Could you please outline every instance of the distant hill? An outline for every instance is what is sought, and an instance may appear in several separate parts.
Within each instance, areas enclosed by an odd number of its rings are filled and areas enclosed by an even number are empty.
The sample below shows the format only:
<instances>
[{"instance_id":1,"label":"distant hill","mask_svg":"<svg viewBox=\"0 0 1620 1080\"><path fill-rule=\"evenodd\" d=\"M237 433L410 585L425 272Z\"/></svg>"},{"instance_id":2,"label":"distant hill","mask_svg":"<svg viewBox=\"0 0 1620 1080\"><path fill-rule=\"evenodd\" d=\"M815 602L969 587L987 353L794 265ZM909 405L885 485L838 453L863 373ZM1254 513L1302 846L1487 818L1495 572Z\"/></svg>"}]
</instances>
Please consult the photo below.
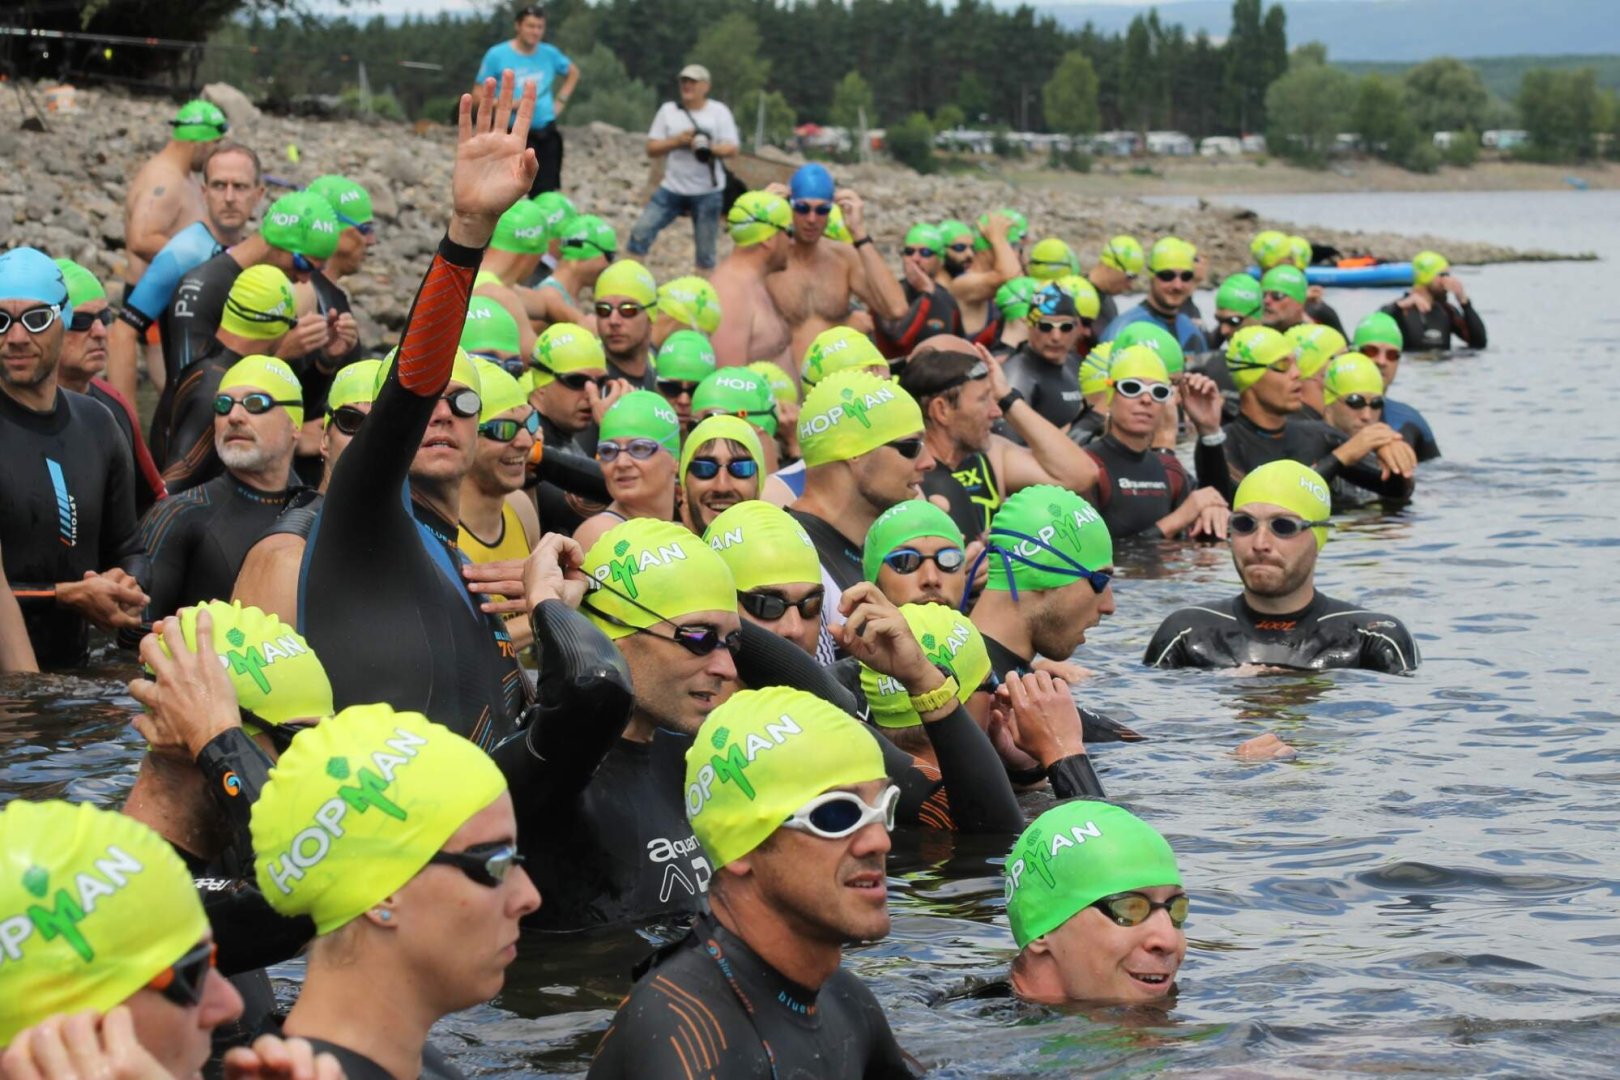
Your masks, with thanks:
<instances>
[{"instance_id":1,"label":"distant hill","mask_svg":"<svg viewBox=\"0 0 1620 1080\"><path fill-rule=\"evenodd\" d=\"M1592 68L1600 87L1620 90L1620 55L1580 55L1534 56L1520 55L1500 57L1462 58L1478 71L1487 88L1493 95L1509 101L1515 98L1524 73L1531 68L1547 68L1566 69ZM1376 72L1398 76L1415 65L1411 62L1334 61L1334 65L1356 74Z\"/></svg>"},{"instance_id":2,"label":"distant hill","mask_svg":"<svg viewBox=\"0 0 1620 1080\"><path fill-rule=\"evenodd\" d=\"M1327 44L1331 59L1412 63L1440 55L1467 57L1505 57L1577 54L1620 54L1620 5L1613 0L1541 0L1537 4L1516 0L1290 0L1286 5L1289 42L1293 45L1314 40ZM1174 0L1168 3L1115 4L1051 3L1040 5L1039 10L1076 29L1089 20L1102 33L1122 32L1134 16L1157 6L1162 23L1183 25L1190 35L1201 29L1218 39L1230 30L1231 0Z\"/></svg>"}]
</instances>

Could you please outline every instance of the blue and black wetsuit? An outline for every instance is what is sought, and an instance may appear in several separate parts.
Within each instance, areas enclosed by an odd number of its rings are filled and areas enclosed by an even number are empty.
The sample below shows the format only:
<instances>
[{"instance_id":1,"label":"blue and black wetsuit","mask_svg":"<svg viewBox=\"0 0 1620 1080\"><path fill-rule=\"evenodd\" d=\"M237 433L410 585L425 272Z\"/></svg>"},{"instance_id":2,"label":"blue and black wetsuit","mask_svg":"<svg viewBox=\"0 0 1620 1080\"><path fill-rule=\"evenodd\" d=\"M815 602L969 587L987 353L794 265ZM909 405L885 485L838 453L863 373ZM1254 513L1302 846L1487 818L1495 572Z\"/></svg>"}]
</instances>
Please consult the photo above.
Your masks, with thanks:
<instances>
[{"instance_id":1,"label":"blue and black wetsuit","mask_svg":"<svg viewBox=\"0 0 1620 1080\"><path fill-rule=\"evenodd\" d=\"M119 317L143 337L153 323L162 320L184 275L223 252L225 248L214 236L203 221L197 221L171 237L150 263L140 279L127 293ZM160 324L160 334L165 331Z\"/></svg>"},{"instance_id":2,"label":"blue and black wetsuit","mask_svg":"<svg viewBox=\"0 0 1620 1080\"><path fill-rule=\"evenodd\" d=\"M1428 461L1441 456L1441 452L1432 430L1420 411L1408 404L1391 399L1385 396L1382 420L1398 432L1413 448L1420 462Z\"/></svg>"},{"instance_id":3,"label":"blue and black wetsuit","mask_svg":"<svg viewBox=\"0 0 1620 1080\"><path fill-rule=\"evenodd\" d=\"M205 352L214 341L231 287L244 269L227 250L222 252L182 274L160 325L166 373L170 384Z\"/></svg>"},{"instance_id":4,"label":"blue and black wetsuit","mask_svg":"<svg viewBox=\"0 0 1620 1080\"><path fill-rule=\"evenodd\" d=\"M1394 616L1368 611L1317 592L1304 610L1279 616L1255 612L1241 595L1212 605L1185 608L1171 614L1156 631L1142 659L1145 665L1163 668L1225 668L1254 664L1311 670L1331 668L1361 668L1399 674L1413 671L1421 663L1418 648L1404 625Z\"/></svg>"}]
</instances>

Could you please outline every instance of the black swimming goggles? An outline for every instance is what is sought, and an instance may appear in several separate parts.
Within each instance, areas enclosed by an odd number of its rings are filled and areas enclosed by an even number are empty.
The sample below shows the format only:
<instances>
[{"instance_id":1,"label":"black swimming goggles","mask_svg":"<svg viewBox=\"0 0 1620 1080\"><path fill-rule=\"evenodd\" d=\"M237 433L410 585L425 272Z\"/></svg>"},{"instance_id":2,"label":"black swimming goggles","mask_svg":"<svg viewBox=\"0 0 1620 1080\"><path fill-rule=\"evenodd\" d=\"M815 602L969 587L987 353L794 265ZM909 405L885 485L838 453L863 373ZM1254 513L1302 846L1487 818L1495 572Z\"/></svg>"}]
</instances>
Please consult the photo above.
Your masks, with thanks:
<instances>
[{"instance_id":1,"label":"black swimming goggles","mask_svg":"<svg viewBox=\"0 0 1620 1080\"><path fill-rule=\"evenodd\" d=\"M819 619L825 600L825 589L819 589L797 601L791 601L778 593L749 591L738 593L739 606L755 618L767 622L774 622L784 617L790 608L796 608L803 619L807 621Z\"/></svg>"},{"instance_id":2,"label":"black swimming goggles","mask_svg":"<svg viewBox=\"0 0 1620 1080\"><path fill-rule=\"evenodd\" d=\"M209 972L217 966L217 945L211 941L202 941L152 978L147 985L160 993L169 1001L183 1008L194 1007L202 1001Z\"/></svg>"},{"instance_id":3,"label":"black swimming goggles","mask_svg":"<svg viewBox=\"0 0 1620 1080\"><path fill-rule=\"evenodd\" d=\"M476 883L489 888L496 888L506 880L514 867L521 866L526 858L518 852L515 844L507 841L474 845L461 852L438 851L428 859L428 863L452 866Z\"/></svg>"},{"instance_id":4,"label":"black swimming goggles","mask_svg":"<svg viewBox=\"0 0 1620 1080\"><path fill-rule=\"evenodd\" d=\"M227 416L238 403L251 415L260 415L277 406L302 406L302 400L275 400L271 394L263 392L250 392L239 399L223 392L214 399L213 410L217 416Z\"/></svg>"},{"instance_id":5,"label":"black swimming goggles","mask_svg":"<svg viewBox=\"0 0 1620 1080\"><path fill-rule=\"evenodd\" d=\"M723 646L735 657L740 652L742 643L741 630L734 630L724 634L715 626L701 624L681 625L651 609L602 581L592 578L581 606L604 621L637 633L676 643L694 656L705 657ZM650 628L638 627L603 610L591 601L598 590L608 592L662 622L670 623L674 631L672 635L654 634Z\"/></svg>"},{"instance_id":6,"label":"black swimming goggles","mask_svg":"<svg viewBox=\"0 0 1620 1080\"><path fill-rule=\"evenodd\" d=\"M1162 909L1167 912L1173 927L1181 928L1188 917L1190 902L1186 893L1180 893L1163 902L1154 901L1144 893L1131 891L1102 897L1089 905L1100 910L1117 925L1124 927L1134 927L1146 921L1156 911Z\"/></svg>"}]
</instances>

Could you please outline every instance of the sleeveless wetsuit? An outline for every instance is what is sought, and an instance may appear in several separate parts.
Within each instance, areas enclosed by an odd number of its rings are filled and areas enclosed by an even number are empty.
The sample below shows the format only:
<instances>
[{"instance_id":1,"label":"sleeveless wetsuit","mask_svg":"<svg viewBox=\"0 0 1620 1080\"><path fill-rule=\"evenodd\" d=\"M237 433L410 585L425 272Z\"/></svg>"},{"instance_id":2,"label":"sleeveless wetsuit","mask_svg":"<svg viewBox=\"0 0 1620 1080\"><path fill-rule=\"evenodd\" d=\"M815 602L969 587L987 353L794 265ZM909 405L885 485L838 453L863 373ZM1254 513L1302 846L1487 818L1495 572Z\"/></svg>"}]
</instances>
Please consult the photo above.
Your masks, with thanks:
<instances>
[{"instance_id":1,"label":"sleeveless wetsuit","mask_svg":"<svg viewBox=\"0 0 1620 1080\"><path fill-rule=\"evenodd\" d=\"M161 475L140 431L138 417L133 407L116 389L99 377L93 377L88 385L87 396L99 401L108 408L129 446L136 482L135 492L137 516L143 515L157 501L167 496L167 490Z\"/></svg>"},{"instance_id":2,"label":"sleeveless wetsuit","mask_svg":"<svg viewBox=\"0 0 1620 1080\"><path fill-rule=\"evenodd\" d=\"M1025 399L1039 414L1061 430L1066 431L1085 409L1085 402L1079 387L1080 357L1071 352L1061 364L1054 364L1033 354L1025 344L1005 360L1004 371L1008 384L1022 393ZM1004 421L997 430L1021 445L1022 441Z\"/></svg>"},{"instance_id":3,"label":"sleeveless wetsuit","mask_svg":"<svg viewBox=\"0 0 1620 1080\"><path fill-rule=\"evenodd\" d=\"M364 424L339 460L306 547L299 581L299 627L332 676L335 707L383 700L398 709L420 711L487 749L514 730L526 687L509 637L501 621L478 610L479 600L466 590L459 568L464 557L453 545L454 527L409 497L408 470L446 385L480 253L444 239L410 311L395 363Z\"/></svg>"},{"instance_id":4,"label":"sleeveless wetsuit","mask_svg":"<svg viewBox=\"0 0 1620 1080\"><path fill-rule=\"evenodd\" d=\"M965 517L957 507L958 500L949 485L935 485L945 489L937 492L924 482L924 495L942 494L952 503L950 512L957 525L969 540L981 537L988 532L992 516L1005 500L990 460L986 453L979 451L964 457L955 467L949 467L939 460L928 475L943 474L953 479L960 488L970 508Z\"/></svg>"},{"instance_id":5,"label":"sleeveless wetsuit","mask_svg":"<svg viewBox=\"0 0 1620 1080\"><path fill-rule=\"evenodd\" d=\"M1404 352L1444 350L1452 347L1452 338L1456 337L1462 347L1480 349L1486 348L1487 338L1485 326L1471 303L1455 306L1449 302L1432 304L1427 314L1414 308L1400 308L1395 301L1379 309L1394 318L1402 331Z\"/></svg>"},{"instance_id":6,"label":"sleeveless wetsuit","mask_svg":"<svg viewBox=\"0 0 1620 1080\"><path fill-rule=\"evenodd\" d=\"M1364 610L1318 592L1303 610L1282 616L1256 613L1241 596L1207 606L1185 608L1171 614L1158 628L1144 653L1143 664L1163 668L1226 668L1254 664L1313 670L1332 668L1362 668L1392 673L1407 673L1420 665L1419 650L1404 625L1392 616Z\"/></svg>"},{"instance_id":7,"label":"sleeveless wetsuit","mask_svg":"<svg viewBox=\"0 0 1620 1080\"><path fill-rule=\"evenodd\" d=\"M55 603L55 583L79 582L87 571L101 572L118 566L144 582L147 572L145 555L138 536L134 507L134 474L127 446L108 408L86 396L58 388L51 412L37 413L20 405L7 394L0 393L0 541L6 577L18 601L38 663L45 669L83 665L88 654L88 624L82 616Z\"/></svg>"},{"instance_id":8,"label":"sleeveless wetsuit","mask_svg":"<svg viewBox=\"0 0 1620 1080\"><path fill-rule=\"evenodd\" d=\"M755 1080L762 1077L872 1079L920 1076L897 1044L879 1003L861 980L840 967L818 990L800 986L784 977L711 916L704 915L682 941L657 952L635 970L637 981L603 1037L588 1075L595 1080L659 1077L671 1080Z\"/></svg>"},{"instance_id":9,"label":"sleeveless wetsuit","mask_svg":"<svg viewBox=\"0 0 1620 1080\"><path fill-rule=\"evenodd\" d=\"M215 423L214 402L225 374L242 356L216 339L202 357L164 388L172 411L165 430L159 431L159 418L154 416L153 445L162 449L158 459L162 465L164 482L172 495L219 477L225 469L214 445Z\"/></svg>"},{"instance_id":10,"label":"sleeveless wetsuit","mask_svg":"<svg viewBox=\"0 0 1620 1080\"><path fill-rule=\"evenodd\" d=\"M1085 451L1098 468L1097 484L1091 500L1115 540L1139 536L1155 539L1164 537L1156 523L1184 502L1191 489L1191 480L1173 452L1149 449L1137 451L1125 446L1110 434L1086 446Z\"/></svg>"},{"instance_id":11,"label":"sleeveless wetsuit","mask_svg":"<svg viewBox=\"0 0 1620 1080\"><path fill-rule=\"evenodd\" d=\"M1231 486L1222 492L1230 501L1241 478L1254 469L1273 460L1290 459L1309 466L1334 488L1339 480L1349 487L1338 486L1336 501L1342 503L1346 492L1355 492L1361 498L1408 499L1412 494L1414 481L1394 475L1384 479L1374 457L1347 466L1342 465L1331 451L1345 442L1347 437L1323 422L1291 417L1281 429L1263 429L1247 417L1241 415L1223 428L1228 437L1222 449L1229 468Z\"/></svg>"}]
</instances>

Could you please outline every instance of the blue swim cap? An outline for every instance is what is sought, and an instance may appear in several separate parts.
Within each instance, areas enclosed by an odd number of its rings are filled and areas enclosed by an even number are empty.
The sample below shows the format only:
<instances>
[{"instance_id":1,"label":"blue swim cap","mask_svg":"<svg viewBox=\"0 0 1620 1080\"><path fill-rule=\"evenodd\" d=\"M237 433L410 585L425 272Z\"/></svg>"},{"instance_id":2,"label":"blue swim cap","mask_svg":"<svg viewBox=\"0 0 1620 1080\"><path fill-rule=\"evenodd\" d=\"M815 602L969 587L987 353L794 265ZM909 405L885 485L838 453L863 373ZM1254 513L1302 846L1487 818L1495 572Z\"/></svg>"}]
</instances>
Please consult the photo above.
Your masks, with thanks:
<instances>
[{"instance_id":1,"label":"blue swim cap","mask_svg":"<svg viewBox=\"0 0 1620 1080\"><path fill-rule=\"evenodd\" d=\"M68 297L68 289L62 269L46 254L32 247L19 247L0 255L0 300L31 300L50 305L60 305L60 316L65 323L71 319L72 309Z\"/></svg>"},{"instance_id":2,"label":"blue swim cap","mask_svg":"<svg viewBox=\"0 0 1620 1080\"><path fill-rule=\"evenodd\" d=\"M793 174L790 184L790 193L793 199L818 199L830 201L834 198L835 188L834 180L826 168L819 163L811 162L802 166Z\"/></svg>"}]
</instances>

